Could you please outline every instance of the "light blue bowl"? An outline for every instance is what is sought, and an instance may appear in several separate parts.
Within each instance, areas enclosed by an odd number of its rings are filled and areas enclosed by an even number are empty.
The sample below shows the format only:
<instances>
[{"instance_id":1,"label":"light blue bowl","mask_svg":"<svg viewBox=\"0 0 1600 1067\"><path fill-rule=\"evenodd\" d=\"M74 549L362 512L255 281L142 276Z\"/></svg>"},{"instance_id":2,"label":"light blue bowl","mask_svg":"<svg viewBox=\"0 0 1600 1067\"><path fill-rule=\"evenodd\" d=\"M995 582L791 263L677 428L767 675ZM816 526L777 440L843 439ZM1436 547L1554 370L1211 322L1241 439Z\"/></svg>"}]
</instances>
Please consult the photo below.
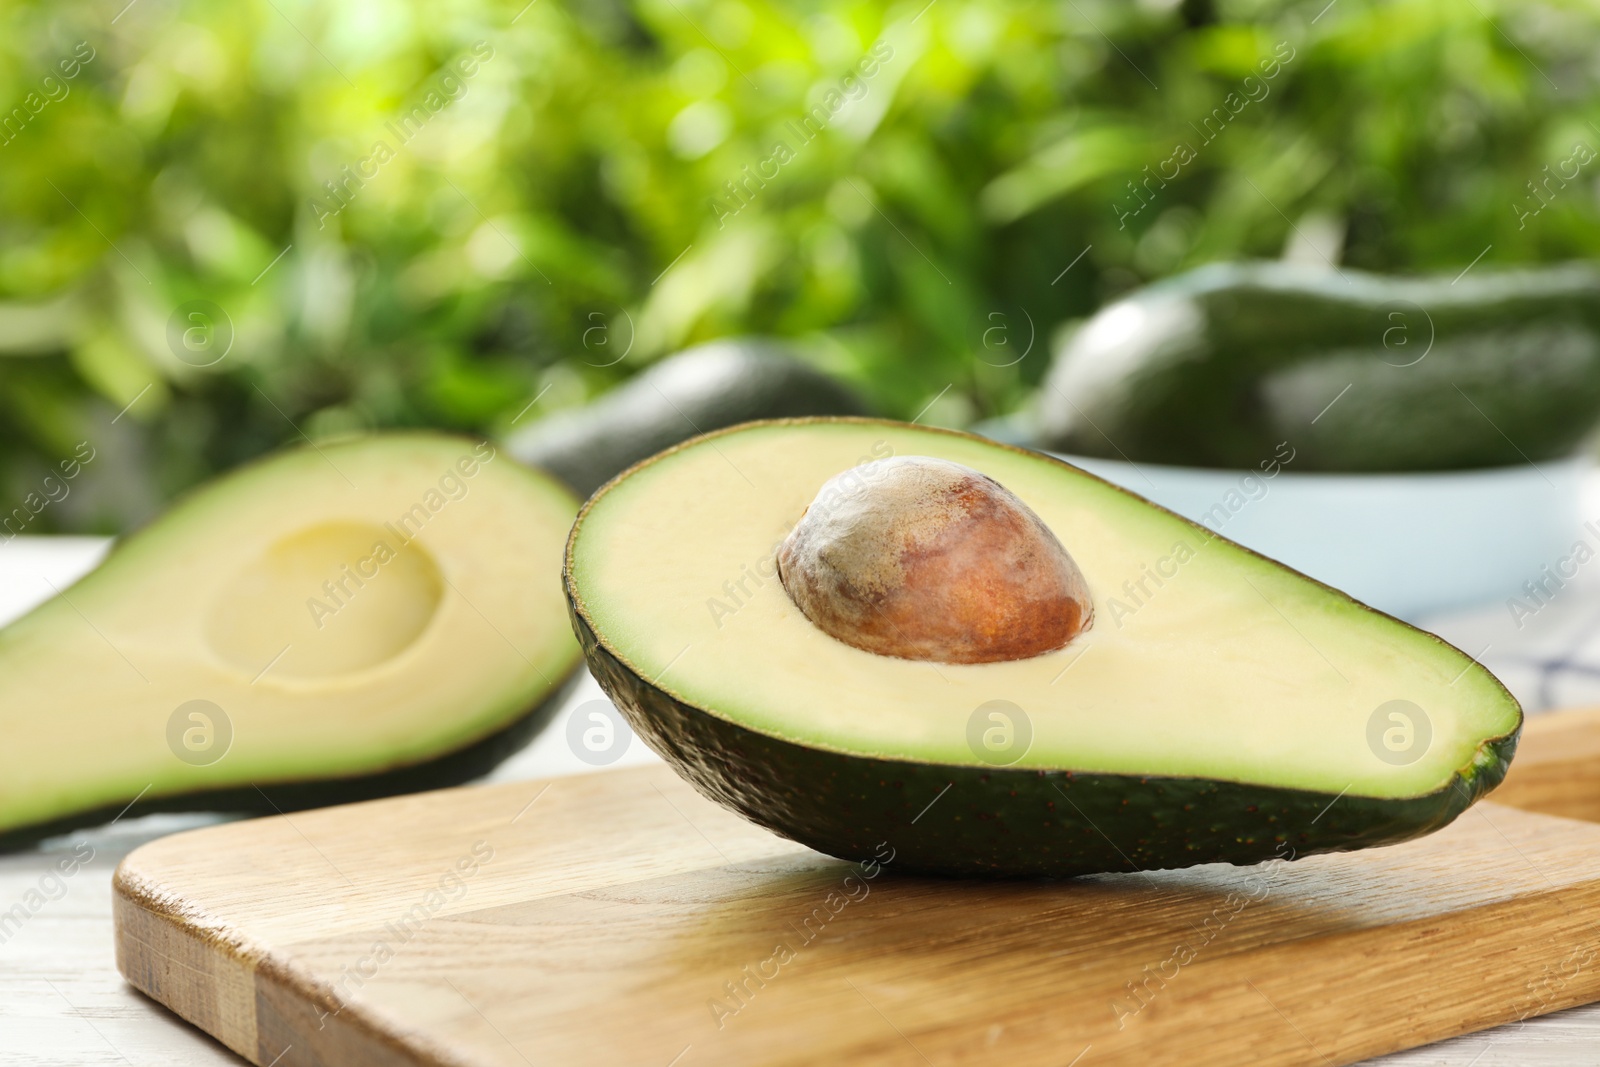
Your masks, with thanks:
<instances>
[{"instance_id":1,"label":"light blue bowl","mask_svg":"<svg viewBox=\"0 0 1600 1067\"><path fill-rule=\"evenodd\" d=\"M1178 467L1057 454L1060 458L1168 508L1258 552L1282 562L1385 612L1413 621L1428 615L1528 595L1525 583L1546 583L1567 564L1579 540L1600 555L1600 525L1592 532L1581 522L1580 497L1585 474L1592 465L1587 457L1511 467L1444 473L1347 474L1298 473L1284 467L1277 474Z\"/></svg>"}]
</instances>

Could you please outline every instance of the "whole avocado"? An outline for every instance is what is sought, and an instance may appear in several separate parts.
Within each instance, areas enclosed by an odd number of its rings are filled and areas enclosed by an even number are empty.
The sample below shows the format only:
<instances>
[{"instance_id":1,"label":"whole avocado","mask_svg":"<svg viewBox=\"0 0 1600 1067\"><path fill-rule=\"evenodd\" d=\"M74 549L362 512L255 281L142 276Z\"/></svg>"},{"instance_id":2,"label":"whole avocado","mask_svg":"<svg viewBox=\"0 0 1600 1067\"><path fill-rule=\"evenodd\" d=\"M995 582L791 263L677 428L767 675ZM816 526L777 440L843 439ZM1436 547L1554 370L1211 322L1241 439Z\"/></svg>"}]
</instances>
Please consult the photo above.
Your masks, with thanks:
<instances>
[{"instance_id":1,"label":"whole avocado","mask_svg":"<svg viewBox=\"0 0 1600 1067\"><path fill-rule=\"evenodd\" d=\"M1061 344L1034 413L1037 444L1050 450L1105 458L1199 467L1252 468L1287 439L1297 451L1296 469L1353 472L1444 470L1501 466L1557 458L1575 452L1600 418L1600 269L1588 264L1438 277L1397 277L1269 262L1212 264L1147 287L1101 310Z\"/></svg>"},{"instance_id":2,"label":"whole avocado","mask_svg":"<svg viewBox=\"0 0 1600 1067\"><path fill-rule=\"evenodd\" d=\"M848 387L798 359L791 347L773 339L737 338L708 342L667 358L582 409L555 414L510 437L505 446L516 459L555 475L584 497L633 464L696 435L751 420L812 415L857 415L869 413L863 400Z\"/></svg>"}]
</instances>

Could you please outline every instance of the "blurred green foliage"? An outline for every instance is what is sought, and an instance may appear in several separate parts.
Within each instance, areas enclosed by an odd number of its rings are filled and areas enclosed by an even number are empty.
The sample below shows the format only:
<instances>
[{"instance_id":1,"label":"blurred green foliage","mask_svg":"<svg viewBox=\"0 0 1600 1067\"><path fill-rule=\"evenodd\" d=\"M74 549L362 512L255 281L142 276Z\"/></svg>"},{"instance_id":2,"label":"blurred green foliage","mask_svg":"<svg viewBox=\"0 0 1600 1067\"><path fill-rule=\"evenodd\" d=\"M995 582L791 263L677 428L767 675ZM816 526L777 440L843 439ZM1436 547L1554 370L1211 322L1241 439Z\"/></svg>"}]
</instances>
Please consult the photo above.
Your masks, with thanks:
<instances>
[{"instance_id":1,"label":"blurred green foliage","mask_svg":"<svg viewBox=\"0 0 1600 1067\"><path fill-rule=\"evenodd\" d=\"M1255 0L936 0L887 5L849 0L353 0L149 0L85 3L38 0L0 10L0 492L19 500L82 439L98 449L70 497L42 512L31 529L118 530L201 477L283 443L375 426L429 425L495 433L577 402L685 343L746 331L798 337L822 365L858 382L886 412L954 425L1017 407L1046 367L1049 330L1139 283L1208 260L1343 244L1342 262L1377 270L1424 271L1592 256L1600 249L1600 163L1551 184L1578 144L1600 147L1600 9L1586 0L1343 0L1288 4ZM191 319L194 300L222 309Z\"/></svg>"}]
</instances>

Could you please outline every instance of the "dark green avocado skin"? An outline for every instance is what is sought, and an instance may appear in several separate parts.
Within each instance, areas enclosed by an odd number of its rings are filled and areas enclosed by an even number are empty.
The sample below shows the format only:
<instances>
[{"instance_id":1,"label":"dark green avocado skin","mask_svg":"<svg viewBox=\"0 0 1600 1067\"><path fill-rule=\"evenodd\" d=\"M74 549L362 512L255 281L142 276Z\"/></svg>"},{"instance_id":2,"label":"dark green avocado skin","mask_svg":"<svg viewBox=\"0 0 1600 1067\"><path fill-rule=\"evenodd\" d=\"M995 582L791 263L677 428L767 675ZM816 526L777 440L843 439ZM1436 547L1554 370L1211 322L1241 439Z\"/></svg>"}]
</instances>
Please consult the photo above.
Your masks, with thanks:
<instances>
[{"instance_id":1,"label":"dark green avocado skin","mask_svg":"<svg viewBox=\"0 0 1600 1067\"><path fill-rule=\"evenodd\" d=\"M591 672L640 736L700 793L768 829L823 853L851 861L870 856L886 841L894 850L894 870L933 875L1005 877L1066 877L1095 873L1178 868L1213 862L1246 864L1396 843L1441 829L1503 779L1521 730L1487 744L1482 758L1443 789L1411 799L1387 800L1213 780L941 765L846 755L808 747L755 732L674 698L635 672L600 642L569 594L569 608Z\"/></svg>"},{"instance_id":2,"label":"dark green avocado skin","mask_svg":"<svg viewBox=\"0 0 1600 1067\"><path fill-rule=\"evenodd\" d=\"M1220 263L1161 281L1103 309L1061 345L1032 415L1037 445L1054 451L1128 461L1253 470L1286 441L1295 449L1295 471L1359 472L1447 470L1505 466L1572 455L1600 420L1600 267L1585 264L1496 272L1482 265L1460 277L1394 277L1276 263Z\"/></svg>"},{"instance_id":3,"label":"dark green avocado skin","mask_svg":"<svg viewBox=\"0 0 1600 1067\"><path fill-rule=\"evenodd\" d=\"M633 464L698 434L757 419L812 415L851 415L867 413L865 402L846 386L796 358L791 348L779 341L754 338L734 338L706 343L669 357L580 410L552 416L512 436L505 445L516 460L554 474L584 498Z\"/></svg>"},{"instance_id":4,"label":"dark green avocado skin","mask_svg":"<svg viewBox=\"0 0 1600 1067\"><path fill-rule=\"evenodd\" d=\"M541 732L576 687L582 673L574 663L573 669L519 718L477 741L427 761L339 779L264 781L255 786L235 787L141 799L130 805L116 805L85 811L0 833L0 853L18 850L75 830L103 825L115 819L134 818L155 813L214 812L235 815L270 815L458 786L482 777L524 747Z\"/></svg>"}]
</instances>

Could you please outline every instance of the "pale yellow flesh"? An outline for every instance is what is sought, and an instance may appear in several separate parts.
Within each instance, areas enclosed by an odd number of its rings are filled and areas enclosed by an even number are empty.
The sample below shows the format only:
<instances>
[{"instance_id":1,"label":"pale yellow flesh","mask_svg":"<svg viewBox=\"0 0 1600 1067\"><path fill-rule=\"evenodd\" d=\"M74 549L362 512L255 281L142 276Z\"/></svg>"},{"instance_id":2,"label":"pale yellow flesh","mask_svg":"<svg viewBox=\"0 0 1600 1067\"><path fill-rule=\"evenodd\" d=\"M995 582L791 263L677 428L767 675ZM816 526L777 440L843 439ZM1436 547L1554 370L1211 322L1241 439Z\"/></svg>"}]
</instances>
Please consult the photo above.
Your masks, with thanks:
<instances>
[{"instance_id":1,"label":"pale yellow flesh","mask_svg":"<svg viewBox=\"0 0 1600 1067\"><path fill-rule=\"evenodd\" d=\"M91 575L0 634L0 830L107 804L213 788L361 774L430 759L490 734L556 691L580 656L567 621L558 573L562 548L577 502L563 489L482 443L436 435L404 434L353 440L284 454L213 484L126 541ZM232 745L213 763L203 751L186 763L170 747L168 729L174 710L193 699L213 702L231 723Z\"/></svg>"},{"instance_id":2,"label":"pale yellow flesh","mask_svg":"<svg viewBox=\"0 0 1600 1067\"><path fill-rule=\"evenodd\" d=\"M1472 762L1482 741L1514 730L1521 714L1501 686L1459 651L1242 550L1138 499L1045 457L1021 454L978 440L892 424L837 422L756 427L704 440L654 462L603 492L583 518L573 549L573 579L580 602L602 640L643 676L679 699L764 733L835 752L980 766L967 743L969 717L982 703L1002 699L1020 706L1032 722L1034 742L1016 766L1143 775L1194 776L1386 798L1429 793ZM771 571L774 549L826 480L854 465L891 454L938 456L985 472L1016 494L1052 528L1082 569L1095 604L1096 624L1060 651L1006 664L948 665L895 659L852 648L820 632L791 602ZM1369 747L1368 722L1380 704L1410 700L1428 715L1433 736L1425 755L1408 765L1385 763ZM1131 595L1124 587L1158 566L1176 574ZM1179 566L1171 561L1180 544L1194 554Z\"/></svg>"}]
</instances>

